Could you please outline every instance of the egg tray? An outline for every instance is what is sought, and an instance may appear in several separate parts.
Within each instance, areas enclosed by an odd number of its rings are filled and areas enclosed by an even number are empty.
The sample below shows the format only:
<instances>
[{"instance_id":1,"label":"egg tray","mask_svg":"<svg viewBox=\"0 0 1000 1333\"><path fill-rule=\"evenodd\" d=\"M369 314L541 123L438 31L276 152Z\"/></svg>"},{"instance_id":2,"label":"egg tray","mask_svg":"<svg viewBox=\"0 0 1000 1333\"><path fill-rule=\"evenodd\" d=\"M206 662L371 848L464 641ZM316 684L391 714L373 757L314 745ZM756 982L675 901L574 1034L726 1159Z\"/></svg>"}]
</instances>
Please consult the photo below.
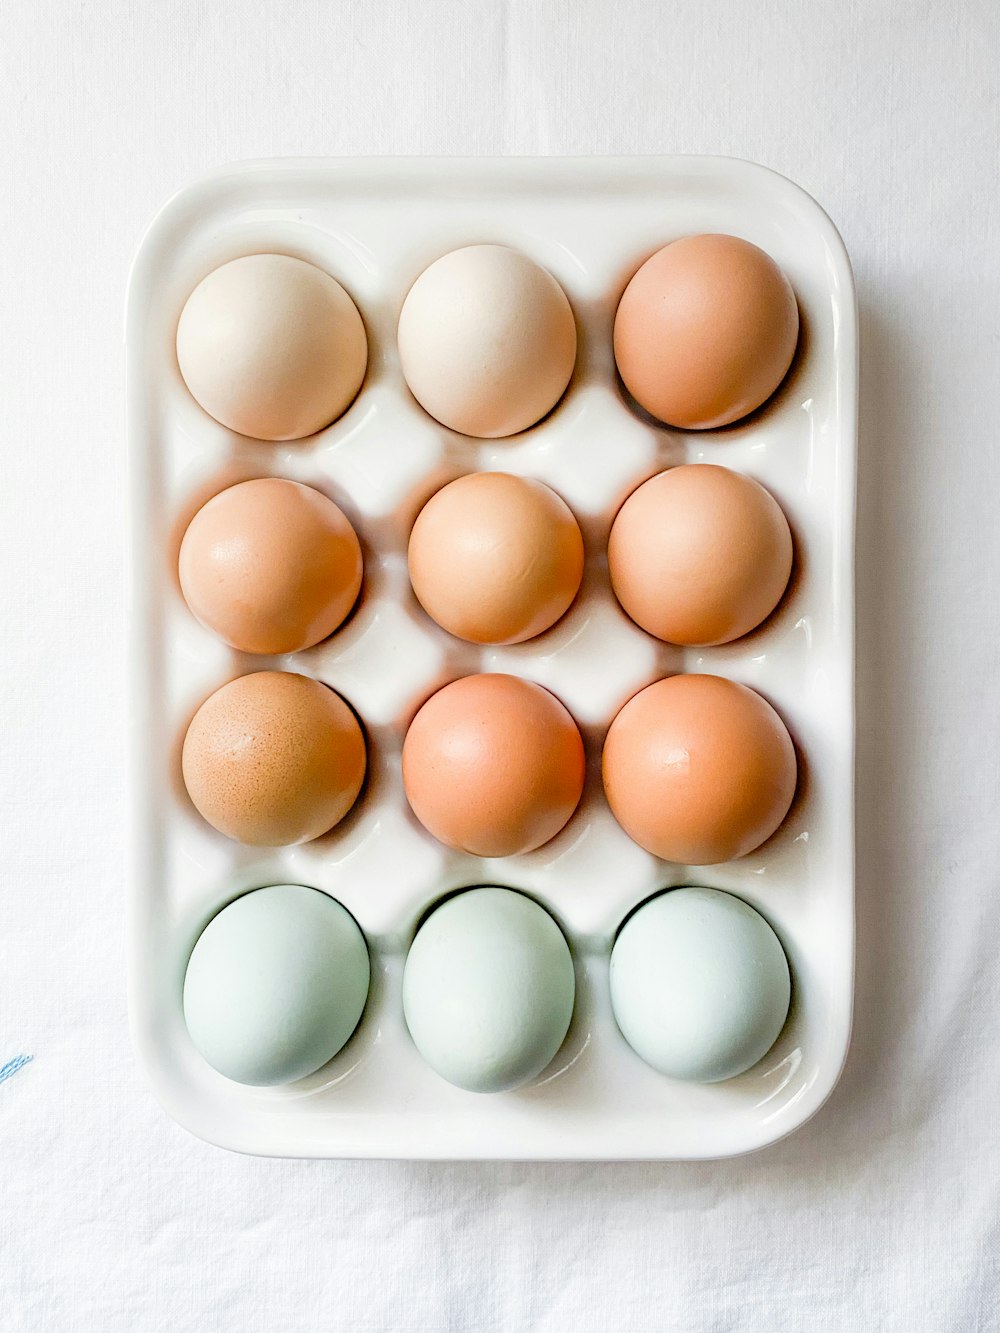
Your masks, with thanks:
<instances>
[{"instance_id":1,"label":"egg tray","mask_svg":"<svg viewBox=\"0 0 1000 1333\"><path fill-rule=\"evenodd\" d=\"M853 547L857 380L856 308L849 261L835 227L808 194L764 168L726 158L289 160L231 167L184 190L166 205L145 236L131 275L126 328L133 532L133 861L129 887L130 1003L135 1046L158 1098L179 1123L210 1142L251 1153L307 1157L570 1159L710 1158L742 1153L786 1135L819 1108L838 1078L849 1040L853 979ZM727 865L694 868L659 861L632 842L612 818L600 785L600 750L607 727L622 703L651 680L678 672L712 672L749 684L776 706L797 744L800 785L784 826L760 850ZM372 955L372 988L361 1024L343 1051L315 1075L285 1088L250 1088L227 1081L200 1059L185 1030L181 1002L185 963L203 926L226 902L255 887L291 881L333 894L359 921ZM773 400L740 424L708 433L674 431L629 404L615 372L611 332L616 302L639 263L671 238L713 230L740 235L767 250L791 279L803 325L793 369ZM577 972L577 1007L567 1039L550 1068L526 1088L493 1096L465 1092L445 1082L419 1058L401 1015L401 973L408 945L431 907L459 887L504 884L529 894L553 913L570 942ZM791 1015L777 1044L752 1071L720 1085L684 1084L656 1074L627 1046L610 1013L607 964L616 933L628 913L658 891L690 883L728 890L758 908L782 938L794 977ZM348 413L313 438L275 445L237 436L209 418L185 391L173 348L178 315L189 292L223 261L263 250L292 254L324 268L347 288L364 316L370 351L367 379ZM511 244L549 269L569 295L579 329L579 358L566 396L538 426L510 439L482 441L456 435L429 418L407 391L399 369L394 329L408 286L440 254L474 241ZM444 848L416 823L403 796L399 759L404 730L422 701L447 681L475 671L508 671L548 686L571 710L587 742L587 787L578 813L554 840L529 855L489 861ZM609 587L605 544L616 509L642 480L683 461L719 463L754 476L781 502L796 540L792 582L776 613L752 635L723 647L683 650L654 641L624 616ZM271 851L242 846L213 831L192 808L180 779L179 749L187 723L206 695L232 677L263 668L294 670L326 682L351 702L366 728L370 775L354 812L319 841ZM206 499L232 483L257 476L286 476L321 489L347 512L362 542L366 569L360 603L344 627L318 647L284 658L256 658L230 650L191 617L176 585L176 554L187 523ZM583 588L571 611L547 633L521 645L483 648L456 640L432 623L412 597L406 573L406 538L423 501L448 480L478 468L536 476L568 501L584 533L587 557Z\"/></svg>"}]
</instances>

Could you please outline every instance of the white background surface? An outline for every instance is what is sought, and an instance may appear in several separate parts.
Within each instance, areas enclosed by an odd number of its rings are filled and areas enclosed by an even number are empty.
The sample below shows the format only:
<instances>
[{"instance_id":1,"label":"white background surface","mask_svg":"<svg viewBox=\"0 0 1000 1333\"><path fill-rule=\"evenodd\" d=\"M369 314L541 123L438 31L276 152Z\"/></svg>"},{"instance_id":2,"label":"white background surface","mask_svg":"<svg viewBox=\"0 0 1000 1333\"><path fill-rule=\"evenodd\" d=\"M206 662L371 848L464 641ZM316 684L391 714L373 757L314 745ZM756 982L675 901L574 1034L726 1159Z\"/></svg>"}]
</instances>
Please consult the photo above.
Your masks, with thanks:
<instances>
[{"instance_id":1,"label":"white background surface","mask_svg":"<svg viewBox=\"0 0 1000 1333\"><path fill-rule=\"evenodd\" d=\"M886 1330L970 1333L999 1327L998 1040L1000 901L997 734L1000 723L1000 560L998 86L1000 14L992 0L969 3L605 3L349 4L166 0L154 5L8 0L0 9L0 586L4 656L0 708L0 1063L23 1052L35 1058L0 1087L0 1326L5 1330L566 1330ZM453 1166L271 1162L238 1158L201 1145L165 1119L142 1084L129 1050L124 999L124 474L121 331L126 268L146 220L176 185L229 159L286 154L715 151L757 159L797 179L831 211L854 259L861 306L862 376L859 561L858 977L855 1045L829 1106L794 1138L744 1161L678 1166Z\"/></svg>"}]
</instances>

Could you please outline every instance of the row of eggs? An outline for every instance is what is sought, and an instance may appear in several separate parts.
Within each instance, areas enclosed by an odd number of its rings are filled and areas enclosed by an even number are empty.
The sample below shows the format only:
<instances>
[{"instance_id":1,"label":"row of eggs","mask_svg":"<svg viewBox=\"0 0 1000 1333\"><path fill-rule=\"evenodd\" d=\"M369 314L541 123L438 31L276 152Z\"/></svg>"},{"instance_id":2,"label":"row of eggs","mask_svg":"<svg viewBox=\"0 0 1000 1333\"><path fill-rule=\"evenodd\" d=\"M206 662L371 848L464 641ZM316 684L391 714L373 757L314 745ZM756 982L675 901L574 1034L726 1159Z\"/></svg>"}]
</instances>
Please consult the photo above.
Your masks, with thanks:
<instances>
[{"instance_id":1,"label":"row of eggs","mask_svg":"<svg viewBox=\"0 0 1000 1333\"><path fill-rule=\"evenodd\" d=\"M234 1082L259 1086L285 1085L313 1074L339 1053L356 1029L367 1003L371 969L366 940L354 919L333 897L300 885L278 885L252 891L221 909L200 934L188 962L183 989L184 1017L194 1045L211 1066ZM575 968L567 940L551 915L532 899L509 888L481 887L461 891L433 909L413 938L403 971L402 1004L406 1026L420 1055L443 1079L467 1091L492 1093L512 1090L535 1079L550 1065L567 1036L575 1005ZM688 887L664 892L641 905L619 929L610 957L609 987L612 1012L624 1039L648 1065L670 1078L716 1083L737 1076L755 1065L775 1043L788 1015L791 990L788 962L779 939L764 918L741 899L714 889Z\"/></svg>"},{"instance_id":2,"label":"row of eggs","mask_svg":"<svg viewBox=\"0 0 1000 1333\"><path fill-rule=\"evenodd\" d=\"M713 865L738 858L760 847L784 821L796 791L797 765L794 744L780 716L762 696L748 687L716 675L690 674L658 679L628 700L611 723L603 746L602 771L606 799L617 821L635 842L658 858L686 865ZM575 720L555 694L531 681L500 672L463 676L437 690L418 710L403 739L402 782L410 808L421 825L441 843L478 857L495 858L526 854L546 844L566 826L584 795L585 747ZM289 846L318 838L338 824L359 799L368 765L364 732L353 710L339 694L312 678L291 672L262 671L235 678L211 694L198 709L185 732L181 757L182 776L193 805L212 827L241 843L260 846Z\"/></svg>"},{"instance_id":3,"label":"row of eggs","mask_svg":"<svg viewBox=\"0 0 1000 1333\"><path fill-rule=\"evenodd\" d=\"M624 386L639 406L661 422L684 429L713 429L738 421L763 404L781 384L794 358L799 329L798 304L785 274L764 251L737 236L711 234L678 238L651 255L634 273L617 306L613 334L615 361ZM175 345L181 374L194 399L212 418L244 436L273 441L303 438L324 428L346 411L364 383L369 353L364 320L350 295L329 273L301 259L270 253L239 257L210 272L188 297L179 320ZM477 439L506 437L534 426L557 404L570 382L577 356L577 326L568 297L552 275L526 255L505 245L484 244L461 247L438 258L411 285L398 316L397 339L402 374L414 398L438 423Z\"/></svg>"},{"instance_id":4,"label":"row of eggs","mask_svg":"<svg viewBox=\"0 0 1000 1333\"><path fill-rule=\"evenodd\" d=\"M621 505L610 531L607 553L611 585L625 612L642 628L662 641L695 647L731 642L758 627L782 598L792 569L793 543L787 520L775 498L754 479L716 464L676 465L642 483ZM361 546L349 520L332 500L313 488L283 478L259 478L234 485L210 499L194 516L182 539L177 570L183 595L195 618L232 647L256 655L285 654L311 647L337 630L354 606L364 577ZM551 628L570 608L581 588L585 549L578 522L564 499L540 481L500 472L479 472L457 478L432 495L420 511L410 533L407 556L409 579L418 602L435 622L456 637L479 644L521 643Z\"/></svg>"}]
</instances>

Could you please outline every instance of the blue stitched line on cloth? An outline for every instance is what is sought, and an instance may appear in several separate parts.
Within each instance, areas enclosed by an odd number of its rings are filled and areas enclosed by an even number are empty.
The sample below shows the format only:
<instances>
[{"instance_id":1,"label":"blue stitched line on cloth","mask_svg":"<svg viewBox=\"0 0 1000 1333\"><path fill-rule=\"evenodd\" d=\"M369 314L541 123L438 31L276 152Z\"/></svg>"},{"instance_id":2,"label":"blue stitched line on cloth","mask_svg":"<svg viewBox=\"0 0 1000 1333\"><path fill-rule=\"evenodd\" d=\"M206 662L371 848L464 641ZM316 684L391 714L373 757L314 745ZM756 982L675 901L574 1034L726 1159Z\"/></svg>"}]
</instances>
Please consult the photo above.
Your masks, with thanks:
<instances>
[{"instance_id":1,"label":"blue stitched line on cloth","mask_svg":"<svg viewBox=\"0 0 1000 1333\"><path fill-rule=\"evenodd\" d=\"M17 1055L0 1067L0 1083L2 1083L16 1073L34 1058L30 1055Z\"/></svg>"}]
</instances>

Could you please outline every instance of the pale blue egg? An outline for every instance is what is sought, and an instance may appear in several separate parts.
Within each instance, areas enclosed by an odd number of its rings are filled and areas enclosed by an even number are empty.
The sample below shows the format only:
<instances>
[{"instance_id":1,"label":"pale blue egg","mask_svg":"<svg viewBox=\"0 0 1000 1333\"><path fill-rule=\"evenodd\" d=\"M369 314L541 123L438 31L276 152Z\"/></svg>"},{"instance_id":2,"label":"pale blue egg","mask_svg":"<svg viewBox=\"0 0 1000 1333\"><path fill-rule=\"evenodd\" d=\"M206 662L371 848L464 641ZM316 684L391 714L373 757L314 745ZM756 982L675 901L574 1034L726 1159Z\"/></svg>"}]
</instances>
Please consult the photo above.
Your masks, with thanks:
<instances>
[{"instance_id":1,"label":"pale blue egg","mask_svg":"<svg viewBox=\"0 0 1000 1333\"><path fill-rule=\"evenodd\" d=\"M232 902L212 919L199 937L188 962L183 995L184 1016L193 1043L210 1065L229 1079L248 1085L277 1085L289 1083L313 1073L338 1053L354 1032L366 1004L370 980L370 962L364 938L352 916L338 902L320 891L298 885L279 885L252 891Z\"/></svg>"},{"instance_id":2,"label":"pale blue egg","mask_svg":"<svg viewBox=\"0 0 1000 1333\"><path fill-rule=\"evenodd\" d=\"M645 1062L668 1077L695 1082L717 1082L740 1075L761 1060L777 1039L786 1020L790 1001L790 975L785 953L773 929L762 916L742 900L718 890L690 887L666 892L644 904L627 920L614 945L610 965L610 992L614 1016L627 1042Z\"/></svg>"},{"instance_id":3,"label":"pale blue egg","mask_svg":"<svg viewBox=\"0 0 1000 1333\"><path fill-rule=\"evenodd\" d=\"M575 973L569 947L558 925L544 909L524 895L505 888L485 887L468 890L450 899L432 913L416 935L406 960L403 984L404 1013L411 1036L424 1059L443 1078L465 1090L491 1093L511 1090L537 1077L551 1062L566 1036L575 1003Z\"/></svg>"}]
</instances>

